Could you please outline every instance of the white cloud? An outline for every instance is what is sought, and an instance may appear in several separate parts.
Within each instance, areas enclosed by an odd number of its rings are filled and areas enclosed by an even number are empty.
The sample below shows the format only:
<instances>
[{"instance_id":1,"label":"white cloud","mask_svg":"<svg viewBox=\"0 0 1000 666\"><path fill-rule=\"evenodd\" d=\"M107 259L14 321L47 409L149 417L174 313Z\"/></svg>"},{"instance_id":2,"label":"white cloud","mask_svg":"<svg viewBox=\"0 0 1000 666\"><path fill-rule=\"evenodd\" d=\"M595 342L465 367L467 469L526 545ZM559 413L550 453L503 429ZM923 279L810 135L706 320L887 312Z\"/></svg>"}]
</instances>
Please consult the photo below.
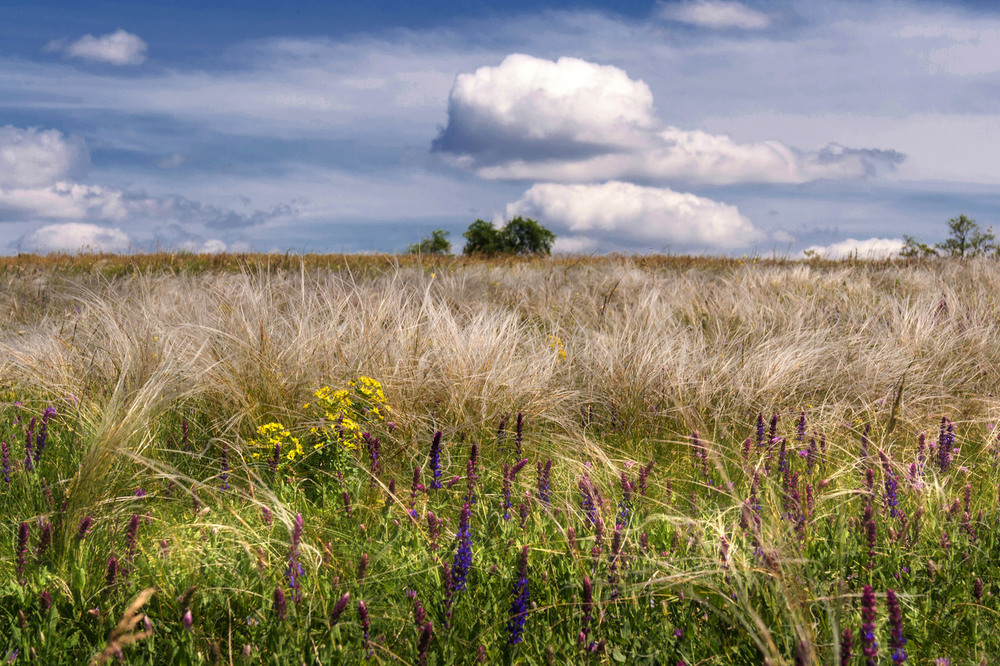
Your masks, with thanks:
<instances>
[{"instance_id":1,"label":"white cloud","mask_svg":"<svg viewBox=\"0 0 1000 666\"><path fill-rule=\"evenodd\" d=\"M569 254L586 253L595 251L598 247L598 243L595 239L584 236L557 236L553 244L552 251L555 253Z\"/></svg>"},{"instance_id":2,"label":"white cloud","mask_svg":"<svg viewBox=\"0 0 1000 666\"><path fill-rule=\"evenodd\" d=\"M682 0L681 2L659 3L659 14L664 18L703 27L716 29L721 28L760 29L767 27L771 22L768 16L739 2L716 0Z\"/></svg>"},{"instance_id":3,"label":"white cloud","mask_svg":"<svg viewBox=\"0 0 1000 666\"><path fill-rule=\"evenodd\" d=\"M146 60L147 44L139 37L122 29L114 32L97 37L88 34L75 41L65 45L58 42L52 42L47 46L48 50L61 50L71 57L94 61L107 63L119 66L128 65L138 65Z\"/></svg>"},{"instance_id":4,"label":"white cloud","mask_svg":"<svg viewBox=\"0 0 1000 666\"><path fill-rule=\"evenodd\" d=\"M121 221L129 215L123 192L114 188L107 188L97 185L85 185L72 182L62 181L48 187L0 189L0 222L7 218L46 219L63 219L78 220L87 219Z\"/></svg>"},{"instance_id":5,"label":"white cloud","mask_svg":"<svg viewBox=\"0 0 1000 666\"><path fill-rule=\"evenodd\" d=\"M595 185L536 184L524 193L521 199L508 205L505 210L508 218L520 215L540 219L542 223L564 228L575 234L601 234L618 238L625 237L639 241L718 249L732 249L746 246L766 237L736 207L687 193L681 193L665 188L646 187L624 182L613 181Z\"/></svg>"},{"instance_id":6,"label":"white cloud","mask_svg":"<svg viewBox=\"0 0 1000 666\"><path fill-rule=\"evenodd\" d=\"M131 244L131 238L119 228L109 228L91 224L73 222L44 226L27 235L20 240L21 251L42 253L59 252L119 252L128 250Z\"/></svg>"},{"instance_id":7,"label":"white cloud","mask_svg":"<svg viewBox=\"0 0 1000 666\"><path fill-rule=\"evenodd\" d=\"M226 252L227 248L227 244L223 241L216 239L207 239L209 240L199 241L192 240L186 242L181 245L181 249L198 254L217 254Z\"/></svg>"},{"instance_id":8,"label":"white cloud","mask_svg":"<svg viewBox=\"0 0 1000 666\"><path fill-rule=\"evenodd\" d=\"M831 259L840 259L855 256L861 259L884 259L898 256L904 244L903 239L877 238L871 238L862 240L849 239L826 246L811 246L802 252L807 253L814 253L819 256Z\"/></svg>"},{"instance_id":9,"label":"white cloud","mask_svg":"<svg viewBox=\"0 0 1000 666\"><path fill-rule=\"evenodd\" d=\"M85 169L89 161L87 149L81 140L67 137L57 130L41 130L37 128L22 129L7 125L0 128L0 188L31 188L51 185Z\"/></svg>"},{"instance_id":10,"label":"white cloud","mask_svg":"<svg viewBox=\"0 0 1000 666\"><path fill-rule=\"evenodd\" d=\"M433 143L433 149L448 156L456 165L473 169L481 178L581 182L613 179L675 180L715 185L749 182L802 183L820 179L856 178L895 167L904 157L892 151L846 148L834 142L817 152L802 152L775 140L741 144L728 136L665 126L653 115L653 97L646 83L630 79L624 70L563 57L555 62L515 53L496 67L483 67L470 74L459 74L449 97L448 124Z\"/></svg>"}]
</instances>

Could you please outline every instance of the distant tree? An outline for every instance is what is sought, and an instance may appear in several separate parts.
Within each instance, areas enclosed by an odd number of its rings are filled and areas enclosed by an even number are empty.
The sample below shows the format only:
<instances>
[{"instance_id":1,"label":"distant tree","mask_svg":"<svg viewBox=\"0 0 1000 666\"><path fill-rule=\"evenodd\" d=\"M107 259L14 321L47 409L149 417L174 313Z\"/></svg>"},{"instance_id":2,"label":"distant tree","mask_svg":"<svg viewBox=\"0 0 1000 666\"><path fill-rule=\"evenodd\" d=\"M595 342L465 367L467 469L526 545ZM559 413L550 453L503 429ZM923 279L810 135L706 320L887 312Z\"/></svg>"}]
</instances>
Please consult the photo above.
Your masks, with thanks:
<instances>
[{"instance_id":1,"label":"distant tree","mask_svg":"<svg viewBox=\"0 0 1000 666\"><path fill-rule=\"evenodd\" d=\"M500 231L495 228L492 222L476 219L462 235L467 241L462 253L469 255L476 255L493 256L504 251Z\"/></svg>"},{"instance_id":2,"label":"distant tree","mask_svg":"<svg viewBox=\"0 0 1000 666\"><path fill-rule=\"evenodd\" d=\"M952 218L948 222L950 237L943 242L938 243L934 246L950 255L959 257L972 256L986 253L996 248L994 241L995 237L991 227L984 232L975 221L963 214L956 218Z\"/></svg>"},{"instance_id":3,"label":"distant tree","mask_svg":"<svg viewBox=\"0 0 1000 666\"><path fill-rule=\"evenodd\" d=\"M921 258L937 256L937 251L934 247L922 242L910 235L903 234L904 244L900 252L900 256L904 258Z\"/></svg>"},{"instance_id":4,"label":"distant tree","mask_svg":"<svg viewBox=\"0 0 1000 666\"><path fill-rule=\"evenodd\" d=\"M446 239L450 232L440 229L436 229L431 232L431 236L423 239L419 244L410 244L407 251L411 254L420 254L439 255L451 253L451 243Z\"/></svg>"},{"instance_id":5,"label":"distant tree","mask_svg":"<svg viewBox=\"0 0 1000 666\"><path fill-rule=\"evenodd\" d=\"M479 219L472 223L463 235L467 242L463 251L466 255L496 256L501 254L518 255L549 255L556 235L535 220L518 216L507 222L504 227L497 229L492 223Z\"/></svg>"},{"instance_id":6,"label":"distant tree","mask_svg":"<svg viewBox=\"0 0 1000 666\"><path fill-rule=\"evenodd\" d=\"M555 234L532 219L518 216L508 221L501 232L506 252L513 254L543 255L550 255L552 245L555 239Z\"/></svg>"}]
</instances>

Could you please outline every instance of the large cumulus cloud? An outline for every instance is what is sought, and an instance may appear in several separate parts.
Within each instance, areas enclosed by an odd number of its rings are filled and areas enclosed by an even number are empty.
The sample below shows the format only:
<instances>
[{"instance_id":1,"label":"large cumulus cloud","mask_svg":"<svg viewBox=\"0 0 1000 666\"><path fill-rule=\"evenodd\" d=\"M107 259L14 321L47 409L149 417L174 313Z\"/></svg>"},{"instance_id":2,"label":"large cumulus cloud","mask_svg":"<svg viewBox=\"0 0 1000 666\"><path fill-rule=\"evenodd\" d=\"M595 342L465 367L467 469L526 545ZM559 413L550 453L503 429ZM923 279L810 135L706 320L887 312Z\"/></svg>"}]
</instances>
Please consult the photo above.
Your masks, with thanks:
<instances>
[{"instance_id":1,"label":"large cumulus cloud","mask_svg":"<svg viewBox=\"0 0 1000 666\"><path fill-rule=\"evenodd\" d=\"M519 215L543 219L557 229L569 231L569 235L558 249L583 250L599 247L598 238L615 239L689 247L708 247L728 250L746 246L765 239L766 235L754 226L736 207L691 194L677 192L667 188L647 187L625 182L612 181L601 184L567 184L547 183L533 185L519 200L508 205L506 211L508 218Z\"/></svg>"},{"instance_id":2,"label":"large cumulus cloud","mask_svg":"<svg viewBox=\"0 0 1000 666\"><path fill-rule=\"evenodd\" d=\"M458 75L449 96L448 121L431 148L487 179L534 180L580 182L616 179L670 181L717 185L740 183L801 183L821 179L857 178L895 167L905 157L894 151L848 148L833 143L818 152L803 151L776 141L738 143L728 136L668 126L655 115L652 92L643 81L632 80L622 69L568 57L552 61L516 53L505 58L500 65Z\"/></svg>"}]
</instances>

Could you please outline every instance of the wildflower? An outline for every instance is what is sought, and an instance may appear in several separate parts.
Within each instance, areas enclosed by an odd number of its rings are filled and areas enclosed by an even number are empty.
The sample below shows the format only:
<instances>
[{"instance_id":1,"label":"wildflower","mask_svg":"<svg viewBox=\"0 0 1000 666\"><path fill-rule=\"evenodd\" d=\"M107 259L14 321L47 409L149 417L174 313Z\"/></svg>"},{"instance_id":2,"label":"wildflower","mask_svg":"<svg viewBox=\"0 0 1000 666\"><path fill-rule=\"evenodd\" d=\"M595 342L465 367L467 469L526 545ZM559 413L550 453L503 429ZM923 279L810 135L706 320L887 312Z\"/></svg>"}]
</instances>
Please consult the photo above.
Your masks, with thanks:
<instances>
[{"instance_id":1,"label":"wildflower","mask_svg":"<svg viewBox=\"0 0 1000 666\"><path fill-rule=\"evenodd\" d=\"M345 592L340 598L332 611L330 617L331 624L335 624L348 605L350 598L349 592Z\"/></svg>"},{"instance_id":2,"label":"wildflower","mask_svg":"<svg viewBox=\"0 0 1000 666\"><path fill-rule=\"evenodd\" d=\"M273 594L273 607L275 616L279 622L285 620L287 611L287 605L286 598L281 586L280 585L275 587Z\"/></svg>"},{"instance_id":3,"label":"wildflower","mask_svg":"<svg viewBox=\"0 0 1000 666\"><path fill-rule=\"evenodd\" d=\"M509 635L508 645L518 645L522 640L528 608L529 598L528 565L529 546L525 545L522 550L519 561L518 576L513 587L513 599L510 609L507 627Z\"/></svg>"},{"instance_id":4,"label":"wildflower","mask_svg":"<svg viewBox=\"0 0 1000 666\"><path fill-rule=\"evenodd\" d=\"M271 525L272 521L272 514L270 510L265 506L261 506L262 521L263 521L265 525Z\"/></svg>"},{"instance_id":5,"label":"wildflower","mask_svg":"<svg viewBox=\"0 0 1000 666\"><path fill-rule=\"evenodd\" d=\"M798 442L805 442L806 422L806 418L804 410L800 412L800 417L797 423L797 432L796 437Z\"/></svg>"},{"instance_id":6,"label":"wildflower","mask_svg":"<svg viewBox=\"0 0 1000 666\"><path fill-rule=\"evenodd\" d=\"M16 561L17 563L16 568L18 580L24 585L25 558L27 554L29 534L30 529L27 522L21 522L19 528Z\"/></svg>"},{"instance_id":7,"label":"wildflower","mask_svg":"<svg viewBox=\"0 0 1000 666\"><path fill-rule=\"evenodd\" d=\"M116 556L113 553L109 558L106 566L105 579L105 586L109 588L113 586L117 578L118 572L118 561Z\"/></svg>"},{"instance_id":8,"label":"wildflower","mask_svg":"<svg viewBox=\"0 0 1000 666\"><path fill-rule=\"evenodd\" d=\"M751 449L751 438L748 436L745 440L742 449L743 459L745 465L749 462L749 457Z\"/></svg>"},{"instance_id":9,"label":"wildflower","mask_svg":"<svg viewBox=\"0 0 1000 666\"><path fill-rule=\"evenodd\" d=\"M80 541L84 540L89 533L91 528L92 522L92 518L90 515L86 515L80 522L78 526L77 537Z\"/></svg>"},{"instance_id":10,"label":"wildflower","mask_svg":"<svg viewBox=\"0 0 1000 666\"><path fill-rule=\"evenodd\" d=\"M641 497L645 497L647 486L647 479L654 466L654 460L651 459L647 465L641 468L639 476L639 492Z\"/></svg>"},{"instance_id":11,"label":"wildflower","mask_svg":"<svg viewBox=\"0 0 1000 666\"><path fill-rule=\"evenodd\" d=\"M380 463L379 459L380 451L380 443L378 437L371 436L368 432L363 432L362 437L368 450L370 464L372 476L372 483L374 484L380 473Z\"/></svg>"},{"instance_id":12,"label":"wildflower","mask_svg":"<svg viewBox=\"0 0 1000 666\"><path fill-rule=\"evenodd\" d=\"M757 448L762 447L765 440L765 427L764 418L761 411L758 415L756 430L756 444Z\"/></svg>"},{"instance_id":13,"label":"wildflower","mask_svg":"<svg viewBox=\"0 0 1000 666\"><path fill-rule=\"evenodd\" d=\"M920 472L922 472L926 461L925 446L926 434L922 431L918 437L917 457L918 461L918 468Z\"/></svg>"},{"instance_id":14,"label":"wildflower","mask_svg":"<svg viewBox=\"0 0 1000 666\"><path fill-rule=\"evenodd\" d=\"M458 546L454 557L452 569L454 591L463 591L466 586L466 580L472 564L471 535L469 524L470 516L470 508L467 502L464 504L460 513L458 533L457 534Z\"/></svg>"},{"instance_id":15,"label":"wildflower","mask_svg":"<svg viewBox=\"0 0 1000 666\"><path fill-rule=\"evenodd\" d=\"M903 633L903 618L897 597L894 590L888 589L886 593L886 601L889 615L890 633L890 648L892 651L891 658L894 663L901 663L906 661L907 657L905 649L906 639Z\"/></svg>"},{"instance_id":16,"label":"wildflower","mask_svg":"<svg viewBox=\"0 0 1000 666\"><path fill-rule=\"evenodd\" d=\"M547 506L550 502L551 493L550 488L550 476L553 459L549 458L543 467L540 461L537 464L537 489L538 499Z\"/></svg>"},{"instance_id":17,"label":"wildflower","mask_svg":"<svg viewBox=\"0 0 1000 666\"><path fill-rule=\"evenodd\" d=\"M622 470L620 478L623 496L619 503L619 516L618 514L616 525L624 525L626 522L631 509L632 499L632 487L628 480L626 473Z\"/></svg>"},{"instance_id":18,"label":"wildflower","mask_svg":"<svg viewBox=\"0 0 1000 666\"><path fill-rule=\"evenodd\" d=\"M528 519L530 515L531 497L530 492L525 491L525 500L521 502L518 509L520 522L519 525L521 529L525 528Z\"/></svg>"},{"instance_id":19,"label":"wildflower","mask_svg":"<svg viewBox=\"0 0 1000 666\"><path fill-rule=\"evenodd\" d=\"M38 518L39 536L39 541L36 547L36 558L40 561L51 545L52 535L52 523L43 518Z\"/></svg>"},{"instance_id":20,"label":"wildflower","mask_svg":"<svg viewBox=\"0 0 1000 666\"><path fill-rule=\"evenodd\" d=\"M126 552L130 561L134 558L137 542L137 533L139 525L139 515L134 513L126 529Z\"/></svg>"},{"instance_id":21,"label":"wildflower","mask_svg":"<svg viewBox=\"0 0 1000 666\"><path fill-rule=\"evenodd\" d=\"M777 426L779 419L778 413L774 413L770 420L768 436L767 438L768 442L773 442L777 435Z\"/></svg>"},{"instance_id":22,"label":"wildflower","mask_svg":"<svg viewBox=\"0 0 1000 666\"><path fill-rule=\"evenodd\" d=\"M38 463L47 441L48 427L49 420L56 414L56 409L50 406L43 411L41 423L39 427L39 431L36 438L34 450L34 463Z\"/></svg>"},{"instance_id":23,"label":"wildflower","mask_svg":"<svg viewBox=\"0 0 1000 666\"><path fill-rule=\"evenodd\" d=\"M48 612L51 606L51 593L46 589L39 594L39 608L43 614Z\"/></svg>"},{"instance_id":24,"label":"wildflower","mask_svg":"<svg viewBox=\"0 0 1000 666\"><path fill-rule=\"evenodd\" d=\"M182 420L182 441L183 449L186 451L190 450L189 433L189 427L188 422L185 416Z\"/></svg>"},{"instance_id":25,"label":"wildflower","mask_svg":"<svg viewBox=\"0 0 1000 666\"><path fill-rule=\"evenodd\" d=\"M346 489L342 491L341 497L344 510L347 516L350 517L352 513L351 502L350 497Z\"/></svg>"},{"instance_id":26,"label":"wildflower","mask_svg":"<svg viewBox=\"0 0 1000 666\"><path fill-rule=\"evenodd\" d=\"M429 462L432 472L432 479L429 487L433 490L443 488L440 479L442 475L440 456L441 452L441 445L442 433L440 430L435 432L432 443L429 456Z\"/></svg>"},{"instance_id":27,"label":"wildflower","mask_svg":"<svg viewBox=\"0 0 1000 666\"><path fill-rule=\"evenodd\" d=\"M305 574L300 559L300 553L299 549L302 535L303 525L303 519L301 514L297 514L294 520L290 543L288 561L286 572L288 579L293 601L298 604L302 598L302 594L300 578Z\"/></svg>"},{"instance_id":28,"label":"wildflower","mask_svg":"<svg viewBox=\"0 0 1000 666\"><path fill-rule=\"evenodd\" d=\"M506 415L502 415L498 423L497 431L497 435L496 435L499 448L501 452L504 450L504 444L506 437L506 427L507 417Z\"/></svg>"},{"instance_id":29,"label":"wildflower","mask_svg":"<svg viewBox=\"0 0 1000 666\"><path fill-rule=\"evenodd\" d=\"M369 561L369 557L367 553L364 553L359 560L357 574L357 579L359 583L363 583L367 572Z\"/></svg>"},{"instance_id":30,"label":"wildflower","mask_svg":"<svg viewBox=\"0 0 1000 666\"><path fill-rule=\"evenodd\" d=\"M577 537L575 529L571 526L567 528L566 536L567 546L571 552L576 550L577 546Z\"/></svg>"},{"instance_id":31,"label":"wildflower","mask_svg":"<svg viewBox=\"0 0 1000 666\"><path fill-rule=\"evenodd\" d=\"M951 463L954 440L954 432L953 423L949 421L946 417L942 417L937 447L937 462L939 469L942 473L946 472Z\"/></svg>"},{"instance_id":32,"label":"wildflower","mask_svg":"<svg viewBox=\"0 0 1000 666\"><path fill-rule=\"evenodd\" d=\"M982 601L983 591L983 582L980 577L975 579L974 583L973 596L977 602Z\"/></svg>"},{"instance_id":33,"label":"wildflower","mask_svg":"<svg viewBox=\"0 0 1000 666\"><path fill-rule=\"evenodd\" d=\"M898 504L898 481L895 473L891 468L888 458L885 453L880 451L880 455L882 460L885 491L885 504L889 509L890 517L897 517L899 512L897 508Z\"/></svg>"},{"instance_id":34,"label":"wildflower","mask_svg":"<svg viewBox=\"0 0 1000 666\"><path fill-rule=\"evenodd\" d=\"M415 519L419 519L419 515L416 510L416 505L417 495L419 491L424 490L424 486L420 482L420 471L419 467L415 465L413 468L413 473L410 492L409 513L410 516Z\"/></svg>"},{"instance_id":35,"label":"wildflower","mask_svg":"<svg viewBox=\"0 0 1000 666\"><path fill-rule=\"evenodd\" d=\"M581 599L581 609L583 613L582 622L582 629L580 633L584 641L589 631L589 624L592 618L593 605L592 586L590 579L584 575Z\"/></svg>"},{"instance_id":36,"label":"wildflower","mask_svg":"<svg viewBox=\"0 0 1000 666\"><path fill-rule=\"evenodd\" d=\"M517 458L521 458L522 454L523 440L523 430L524 420L523 413L518 412L516 421L515 438L515 450Z\"/></svg>"},{"instance_id":37,"label":"wildflower","mask_svg":"<svg viewBox=\"0 0 1000 666\"><path fill-rule=\"evenodd\" d=\"M863 654L866 658L866 662L867 666L875 666L878 654L878 644L875 637L875 620L876 616L875 605L875 595L872 586L867 584L864 587L862 597L862 623L860 636Z\"/></svg>"},{"instance_id":38,"label":"wildflower","mask_svg":"<svg viewBox=\"0 0 1000 666\"><path fill-rule=\"evenodd\" d=\"M853 636L850 628L845 628L842 633L840 647L840 662L841 666L849 666L850 663L853 656Z\"/></svg>"},{"instance_id":39,"label":"wildflower","mask_svg":"<svg viewBox=\"0 0 1000 666\"><path fill-rule=\"evenodd\" d=\"M365 602L362 600L358 602L357 607L363 634L364 649L366 650L366 659L370 659L373 653L370 643L370 623L368 610Z\"/></svg>"},{"instance_id":40,"label":"wildflower","mask_svg":"<svg viewBox=\"0 0 1000 666\"><path fill-rule=\"evenodd\" d=\"M33 416L25 433L25 451L24 468L29 471L34 470L33 461L34 431L36 424L36 420Z\"/></svg>"},{"instance_id":41,"label":"wildflower","mask_svg":"<svg viewBox=\"0 0 1000 666\"><path fill-rule=\"evenodd\" d=\"M426 666L429 646L433 636L433 623L429 621L423 625L418 642L418 655L417 662L418 666Z\"/></svg>"},{"instance_id":42,"label":"wildflower","mask_svg":"<svg viewBox=\"0 0 1000 666\"><path fill-rule=\"evenodd\" d=\"M436 516L433 511L428 511L426 518L430 540L430 550L433 552L437 550L438 546L437 540L442 529L442 522Z\"/></svg>"},{"instance_id":43,"label":"wildflower","mask_svg":"<svg viewBox=\"0 0 1000 666\"><path fill-rule=\"evenodd\" d=\"M11 470L8 445L4 440L0 444L0 465L2 469L4 477L4 481L9 484L11 480L10 475Z\"/></svg>"},{"instance_id":44,"label":"wildflower","mask_svg":"<svg viewBox=\"0 0 1000 666\"><path fill-rule=\"evenodd\" d=\"M470 457L467 461L466 469L467 491L465 501L471 505L475 504L476 500L475 491L476 481L478 477L477 472L478 449L477 444L473 442L471 448Z\"/></svg>"},{"instance_id":45,"label":"wildflower","mask_svg":"<svg viewBox=\"0 0 1000 666\"><path fill-rule=\"evenodd\" d=\"M191 630L193 625L193 619L192 614L190 608L186 608L184 614L183 612L182 621L183 625L187 630ZM278 619L283 619L283 609L282 612L282 616Z\"/></svg>"}]
</instances>

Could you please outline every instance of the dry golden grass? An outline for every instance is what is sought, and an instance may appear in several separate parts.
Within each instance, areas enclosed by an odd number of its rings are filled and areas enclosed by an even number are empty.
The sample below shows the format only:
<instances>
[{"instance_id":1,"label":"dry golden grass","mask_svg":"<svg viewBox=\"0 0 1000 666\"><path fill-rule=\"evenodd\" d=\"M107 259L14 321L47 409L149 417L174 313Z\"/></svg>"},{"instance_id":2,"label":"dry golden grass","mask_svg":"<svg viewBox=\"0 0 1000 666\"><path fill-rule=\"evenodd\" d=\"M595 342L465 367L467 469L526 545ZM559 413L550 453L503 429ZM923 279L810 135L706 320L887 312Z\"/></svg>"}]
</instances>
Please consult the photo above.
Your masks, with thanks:
<instances>
[{"instance_id":1,"label":"dry golden grass","mask_svg":"<svg viewBox=\"0 0 1000 666\"><path fill-rule=\"evenodd\" d=\"M401 424L429 417L448 424L493 424L503 413L521 410L573 437L581 436L580 408L589 404L630 424L656 420L682 430L698 428L716 439L762 410L812 408L811 423L839 424L858 419L886 427L898 392L897 422L911 432L932 415L947 413L958 422L996 417L995 388L1000 361L1000 303L1000 265L991 260L914 263L749 262L685 257L593 258L492 262L404 257L214 257L153 255L133 257L19 257L0 267L9 322L0 330L0 373L10 382L62 396L107 393L106 403L125 415L137 399L150 418L158 395L208 401L223 433L298 408L314 389L366 373L384 382ZM560 359L556 337L567 353Z\"/></svg>"}]
</instances>

